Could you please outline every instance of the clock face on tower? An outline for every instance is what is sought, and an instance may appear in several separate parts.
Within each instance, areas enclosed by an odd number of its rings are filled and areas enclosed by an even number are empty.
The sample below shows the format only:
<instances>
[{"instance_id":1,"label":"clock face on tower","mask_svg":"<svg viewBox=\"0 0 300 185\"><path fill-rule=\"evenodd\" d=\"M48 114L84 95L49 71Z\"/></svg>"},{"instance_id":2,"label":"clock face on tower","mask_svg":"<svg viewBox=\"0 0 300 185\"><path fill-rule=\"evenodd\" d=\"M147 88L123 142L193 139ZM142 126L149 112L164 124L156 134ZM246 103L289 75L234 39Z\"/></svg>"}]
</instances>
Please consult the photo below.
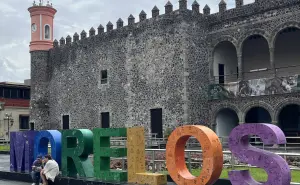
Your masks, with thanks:
<instances>
[{"instance_id":1,"label":"clock face on tower","mask_svg":"<svg viewBox=\"0 0 300 185\"><path fill-rule=\"evenodd\" d=\"M32 32L35 32L37 29L37 25L36 24L32 24L31 28Z\"/></svg>"}]
</instances>

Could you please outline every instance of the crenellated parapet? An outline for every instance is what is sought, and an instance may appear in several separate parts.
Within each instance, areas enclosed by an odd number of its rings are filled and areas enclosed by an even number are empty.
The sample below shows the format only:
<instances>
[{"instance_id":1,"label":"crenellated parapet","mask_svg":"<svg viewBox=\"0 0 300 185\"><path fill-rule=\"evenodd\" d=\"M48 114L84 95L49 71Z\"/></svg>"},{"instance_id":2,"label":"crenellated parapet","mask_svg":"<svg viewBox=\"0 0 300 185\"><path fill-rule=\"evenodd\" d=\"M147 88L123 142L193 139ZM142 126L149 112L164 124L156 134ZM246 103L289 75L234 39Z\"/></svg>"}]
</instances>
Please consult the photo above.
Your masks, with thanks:
<instances>
[{"instance_id":1,"label":"crenellated parapet","mask_svg":"<svg viewBox=\"0 0 300 185\"><path fill-rule=\"evenodd\" d=\"M169 0L165 5L164 14L160 14L160 9L155 5L151 11L152 14L150 18L147 17L147 13L143 10L139 13L139 22L136 22L135 18L131 13L127 19L127 25L123 25L125 24L122 18L119 18L116 22L116 28L114 28L114 24L110 21L106 24L105 28L101 23L99 26L96 34L96 30L92 27L87 34L84 29L80 34L80 35L76 32L73 37L69 36L64 40L66 41L59 40L59 43L56 39L53 43L55 48L59 48L61 46L71 46L76 43L94 36L96 36L96 38L103 37L103 38L108 37L109 34L116 34L120 33L120 35L127 35L126 32L130 32L135 29L141 30L143 26L139 26L140 24L145 25L152 21L157 22L157 24L162 21L166 21L172 23L168 20L177 19L182 12L186 12L185 15L193 17L196 20L201 18L202 13L200 13L200 6L197 0L194 1L190 9L187 8L188 0L178 0L179 6L179 10L175 10L173 5ZM207 13L210 14L210 8Z\"/></svg>"},{"instance_id":2,"label":"crenellated parapet","mask_svg":"<svg viewBox=\"0 0 300 185\"><path fill-rule=\"evenodd\" d=\"M300 7L300 0L265 0L263 1L257 0L253 3L244 5L244 0L235 0L236 7L231 9L227 9L227 5L226 0L220 0L219 7L219 12L211 14L211 9L207 3L203 9L203 13L200 13L200 4L195 0L192 4L191 9L188 9L187 5L188 1L186 0L178 0L179 6L179 10L174 10L173 4L169 0L165 5L165 10L164 14L160 14L160 10L155 5L151 11L152 15L151 18L148 18L146 12L142 10L139 15L139 22L136 22L135 17L131 14L127 19L127 26L124 22L120 17L116 22L116 28L114 28L114 24L109 21L105 27L100 24L98 28L97 27L98 34L96 34L96 30L92 27L89 31L89 37L88 37L86 32L83 30L79 36L76 32L72 39L69 35L65 41L60 40L58 43L56 39L53 43L55 48L59 47L62 45L72 46L73 44L85 39L94 36L106 38L109 34L120 35L127 35L135 29L141 30L144 27L139 25L149 24L149 22L154 21L158 22L161 21L174 20L181 16L181 12L187 12L184 14L191 17L195 20L200 22L203 21L208 24L216 24L221 23L224 21L239 17L244 17L249 16L270 10L288 6L299 5Z\"/></svg>"},{"instance_id":3,"label":"crenellated parapet","mask_svg":"<svg viewBox=\"0 0 300 185\"><path fill-rule=\"evenodd\" d=\"M203 10L204 15L209 15L207 18L208 22L212 24L216 24L221 23L227 20L234 19L241 17L247 17L261 13L286 7L290 7L298 5L299 7L300 1L298 0L257 0L253 3L248 4L244 5L244 0L235 0L235 3L236 7L231 9L227 9L227 7L226 0L221 0L219 4L219 11L210 15L208 7L205 7Z\"/></svg>"}]
</instances>

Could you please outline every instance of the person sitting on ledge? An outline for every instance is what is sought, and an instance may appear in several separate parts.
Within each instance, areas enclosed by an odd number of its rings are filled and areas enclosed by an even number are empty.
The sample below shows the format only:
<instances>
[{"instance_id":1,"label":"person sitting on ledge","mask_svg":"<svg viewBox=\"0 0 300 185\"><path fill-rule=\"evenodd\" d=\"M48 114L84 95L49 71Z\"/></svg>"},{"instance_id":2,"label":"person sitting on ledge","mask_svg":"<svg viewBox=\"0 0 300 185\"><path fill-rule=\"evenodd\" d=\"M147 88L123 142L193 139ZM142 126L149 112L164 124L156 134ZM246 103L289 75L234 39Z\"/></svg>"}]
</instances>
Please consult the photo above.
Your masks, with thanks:
<instances>
[{"instance_id":1,"label":"person sitting on ledge","mask_svg":"<svg viewBox=\"0 0 300 185\"><path fill-rule=\"evenodd\" d=\"M32 175L33 184L31 185L39 185L41 180L40 173L43 167L43 165L42 156L40 155L39 154L34 162L33 162L31 175Z\"/></svg>"},{"instance_id":2,"label":"person sitting on ledge","mask_svg":"<svg viewBox=\"0 0 300 185\"><path fill-rule=\"evenodd\" d=\"M42 178L43 182L43 185L54 185L55 179L56 177L59 173L59 167L58 163L54 160L52 159L51 155L47 154L45 157L44 161L45 165L44 169L42 170L40 174Z\"/></svg>"}]
</instances>

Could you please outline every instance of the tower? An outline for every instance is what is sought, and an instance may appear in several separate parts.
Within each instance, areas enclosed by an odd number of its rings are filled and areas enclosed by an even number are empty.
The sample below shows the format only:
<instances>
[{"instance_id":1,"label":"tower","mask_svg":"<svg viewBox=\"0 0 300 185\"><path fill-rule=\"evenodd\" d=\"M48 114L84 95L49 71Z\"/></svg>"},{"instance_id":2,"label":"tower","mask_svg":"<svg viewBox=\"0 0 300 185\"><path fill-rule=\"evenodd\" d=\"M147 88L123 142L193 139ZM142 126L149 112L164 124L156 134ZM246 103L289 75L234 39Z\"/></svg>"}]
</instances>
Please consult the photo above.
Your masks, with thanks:
<instances>
[{"instance_id":1,"label":"tower","mask_svg":"<svg viewBox=\"0 0 300 185\"><path fill-rule=\"evenodd\" d=\"M30 12L31 20L31 34L30 51L39 51L37 50L47 51L53 47L53 24L54 16L57 12L48 1L46 5L45 6L41 0L40 1L39 5L37 5L34 1L33 5L27 10Z\"/></svg>"},{"instance_id":2,"label":"tower","mask_svg":"<svg viewBox=\"0 0 300 185\"><path fill-rule=\"evenodd\" d=\"M57 12L48 1L45 5L42 0L39 1L41 2L37 5L34 0L33 6L28 9L31 17L31 40L30 44L31 66L31 89L30 112L30 122L34 123L34 127L38 130L45 129L50 129L49 110L49 88L48 90L49 82L49 72L48 67L49 51L53 46L53 24L54 16Z\"/></svg>"}]
</instances>

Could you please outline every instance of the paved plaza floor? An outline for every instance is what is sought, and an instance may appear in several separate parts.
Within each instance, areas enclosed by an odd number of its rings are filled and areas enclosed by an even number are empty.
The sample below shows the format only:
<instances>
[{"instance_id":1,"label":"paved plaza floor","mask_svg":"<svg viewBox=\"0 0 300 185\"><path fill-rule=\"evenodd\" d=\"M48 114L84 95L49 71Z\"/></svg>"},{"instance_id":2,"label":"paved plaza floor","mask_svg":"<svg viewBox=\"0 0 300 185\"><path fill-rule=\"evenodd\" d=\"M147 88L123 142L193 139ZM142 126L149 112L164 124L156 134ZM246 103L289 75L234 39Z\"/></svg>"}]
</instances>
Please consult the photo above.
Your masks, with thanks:
<instances>
[{"instance_id":1,"label":"paved plaza floor","mask_svg":"<svg viewBox=\"0 0 300 185\"><path fill-rule=\"evenodd\" d=\"M9 181L4 180L0 180L0 185L31 185L32 183L23 182Z\"/></svg>"},{"instance_id":2,"label":"paved plaza floor","mask_svg":"<svg viewBox=\"0 0 300 185\"><path fill-rule=\"evenodd\" d=\"M9 171L10 169L10 155L0 155L0 171ZM11 181L3 180L0 179L0 185L30 185L33 183L21 182Z\"/></svg>"},{"instance_id":3,"label":"paved plaza floor","mask_svg":"<svg viewBox=\"0 0 300 185\"><path fill-rule=\"evenodd\" d=\"M3 155L0 154L0 171L10 171L10 155L5 155L1 154Z\"/></svg>"}]
</instances>

